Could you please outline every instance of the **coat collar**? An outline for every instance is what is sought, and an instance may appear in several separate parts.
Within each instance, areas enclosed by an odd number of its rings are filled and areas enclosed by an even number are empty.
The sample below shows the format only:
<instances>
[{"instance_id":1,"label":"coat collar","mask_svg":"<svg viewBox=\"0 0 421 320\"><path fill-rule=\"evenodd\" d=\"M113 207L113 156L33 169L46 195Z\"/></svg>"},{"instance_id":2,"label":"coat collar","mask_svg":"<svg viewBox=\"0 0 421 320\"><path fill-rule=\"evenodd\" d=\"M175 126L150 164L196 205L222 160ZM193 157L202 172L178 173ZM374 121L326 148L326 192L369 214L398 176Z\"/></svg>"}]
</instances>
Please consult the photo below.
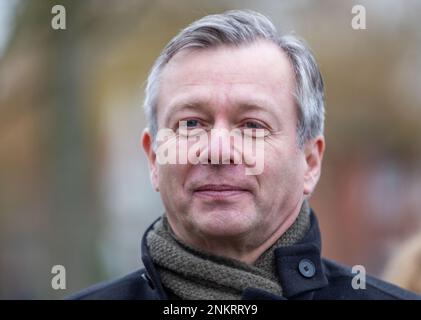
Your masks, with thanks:
<instances>
[{"instance_id":1,"label":"coat collar","mask_svg":"<svg viewBox=\"0 0 421 320\"><path fill-rule=\"evenodd\" d=\"M159 273L157 271L153 263L147 244L147 234L152 230L154 225L157 221L161 219L160 217L154 221L147 229L144 234L142 238L141 249L141 256L145 269L144 277L147 281L150 288L154 293L158 299L162 299L164 300L168 299L168 295L163 288Z\"/></svg>"},{"instance_id":2,"label":"coat collar","mask_svg":"<svg viewBox=\"0 0 421 320\"><path fill-rule=\"evenodd\" d=\"M283 294L287 299L295 296L324 287L328 285L328 281L323 268L321 253L321 239L319 226L316 216L312 209L310 212L310 228L302 240L293 245L279 248L275 250L275 254L278 273L283 290Z\"/></svg>"},{"instance_id":3,"label":"coat collar","mask_svg":"<svg viewBox=\"0 0 421 320\"><path fill-rule=\"evenodd\" d=\"M312 292L317 289L327 286L328 282L323 269L321 254L321 237L317 219L312 209L310 212L310 227L303 239L294 245L279 248L275 250L276 263L279 277L283 291L283 297L267 296L260 290L252 288L246 290L243 295L243 299L265 299L302 298L307 299L312 297ZM156 269L151 258L147 244L146 235L153 227L158 218L145 232L142 239L141 249L142 259L145 269L145 278L148 282L150 288L158 299L169 299L162 285L159 274Z\"/></svg>"}]
</instances>

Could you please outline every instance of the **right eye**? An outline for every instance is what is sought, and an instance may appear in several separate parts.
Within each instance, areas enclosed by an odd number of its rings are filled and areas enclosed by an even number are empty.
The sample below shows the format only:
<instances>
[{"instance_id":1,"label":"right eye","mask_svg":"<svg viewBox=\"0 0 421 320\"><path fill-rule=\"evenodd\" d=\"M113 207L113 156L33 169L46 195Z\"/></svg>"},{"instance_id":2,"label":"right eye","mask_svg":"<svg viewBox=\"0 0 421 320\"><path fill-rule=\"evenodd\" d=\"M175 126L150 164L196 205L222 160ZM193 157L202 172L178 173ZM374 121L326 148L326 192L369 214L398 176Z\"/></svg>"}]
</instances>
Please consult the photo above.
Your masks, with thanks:
<instances>
[{"instance_id":1,"label":"right eye","mask_svg":"<svg viewBox=\"0 0 421 320\"><path fill-rule=\"evenodd\" d=\"M199 122L198 120L194 119L187 119L186 121L185 119L186 125L186 127L189 128L194 128L198 126Z\"/></svg>"},{"instance_id":2,"label":"right eye","mask_svg":"<svg viewBox=\"0 0 421 320\"><path fill-rule=\"evenodd\" d=\"M187 136L196 135L200 133L203 133L206 129L206 128L201 120L192 118L188 118L179 121L177 129L177 133L182 136Z\"/></svg>"}]
</instances>

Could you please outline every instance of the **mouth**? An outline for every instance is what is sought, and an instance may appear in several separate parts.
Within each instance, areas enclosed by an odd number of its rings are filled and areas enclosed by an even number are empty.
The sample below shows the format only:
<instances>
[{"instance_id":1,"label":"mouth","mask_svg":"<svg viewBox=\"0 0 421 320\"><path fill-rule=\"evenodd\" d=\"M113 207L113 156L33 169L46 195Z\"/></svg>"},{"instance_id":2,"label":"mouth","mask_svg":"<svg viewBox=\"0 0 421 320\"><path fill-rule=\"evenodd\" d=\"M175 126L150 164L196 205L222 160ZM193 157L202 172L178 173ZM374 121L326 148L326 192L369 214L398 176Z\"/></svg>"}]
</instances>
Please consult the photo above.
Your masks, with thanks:
<instances>
[{"instance_id":1,"label":"mouth","mask_svg":"<svg viewBox=\"0 0 421 320\"><path fill-rule=\"evenodd\" d=\"M247 189L243 188L239 186L223 184L207 184L194 189L194 195L201 197L207 198L211 198L215 200L222 200L228 198L236 197L245 195L251 192Z\"/></svg>"}]
</instances>

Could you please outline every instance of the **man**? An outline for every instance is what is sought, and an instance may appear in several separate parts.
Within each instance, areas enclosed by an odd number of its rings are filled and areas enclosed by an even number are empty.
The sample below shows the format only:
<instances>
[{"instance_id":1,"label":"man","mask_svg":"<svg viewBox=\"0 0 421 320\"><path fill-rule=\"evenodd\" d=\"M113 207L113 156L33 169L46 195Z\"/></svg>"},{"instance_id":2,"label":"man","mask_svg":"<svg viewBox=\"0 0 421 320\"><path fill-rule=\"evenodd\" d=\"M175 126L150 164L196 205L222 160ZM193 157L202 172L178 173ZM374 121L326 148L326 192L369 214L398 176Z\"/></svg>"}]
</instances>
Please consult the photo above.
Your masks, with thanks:
<instances>
[{"instance_id":1,"label":"man","mask_svg":"<svg viewBox=\"0 0 421 320\"><path fill-rule=\"evenodd\" d=\"M149 162L152 185L160 194L166 210L165 214L148 228L142 240L142 258L145 268L123 278L85 290L73 297L79 299L415 299L417 295L368 276L364 289L352 288L352 270L322 258L319 229L315 215L308 205L308 200L319 180L325 144L323 133L324 121L324 88L318 66L309 48L294 36L278 36L273 24L264 16L250 11L230 11L222 14L206 16L190 25L170 41L156 61L149 76L146 89L145 108L149 124L142 137L142 143Z\"/></svg>"}]
</instances>

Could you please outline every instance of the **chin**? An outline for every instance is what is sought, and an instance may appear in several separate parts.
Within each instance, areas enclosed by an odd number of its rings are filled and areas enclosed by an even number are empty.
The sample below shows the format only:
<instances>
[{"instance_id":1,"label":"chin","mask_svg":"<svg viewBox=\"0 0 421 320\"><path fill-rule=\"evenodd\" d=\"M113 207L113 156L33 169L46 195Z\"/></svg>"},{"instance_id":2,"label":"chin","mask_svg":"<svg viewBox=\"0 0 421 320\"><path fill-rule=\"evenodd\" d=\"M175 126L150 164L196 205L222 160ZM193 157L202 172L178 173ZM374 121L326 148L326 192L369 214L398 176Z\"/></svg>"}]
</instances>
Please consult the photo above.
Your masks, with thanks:
<instances>
[{"instance_id":1,"label":"chin","mask_svg":"<svg viewBox=\"0 0 421 320\"><path fill-rule=\"evenodd\" d=\"M237 211L232 211L226 210L222 211L220 210L216 212L210 212L202 215L196 219L195 223L197 227L201 232L203 234L216 237L218 236L223 237L231 237L240 236L247 233L252 230L254 225L252 215L246 215Z\"/></svg>"}]
</instances>

